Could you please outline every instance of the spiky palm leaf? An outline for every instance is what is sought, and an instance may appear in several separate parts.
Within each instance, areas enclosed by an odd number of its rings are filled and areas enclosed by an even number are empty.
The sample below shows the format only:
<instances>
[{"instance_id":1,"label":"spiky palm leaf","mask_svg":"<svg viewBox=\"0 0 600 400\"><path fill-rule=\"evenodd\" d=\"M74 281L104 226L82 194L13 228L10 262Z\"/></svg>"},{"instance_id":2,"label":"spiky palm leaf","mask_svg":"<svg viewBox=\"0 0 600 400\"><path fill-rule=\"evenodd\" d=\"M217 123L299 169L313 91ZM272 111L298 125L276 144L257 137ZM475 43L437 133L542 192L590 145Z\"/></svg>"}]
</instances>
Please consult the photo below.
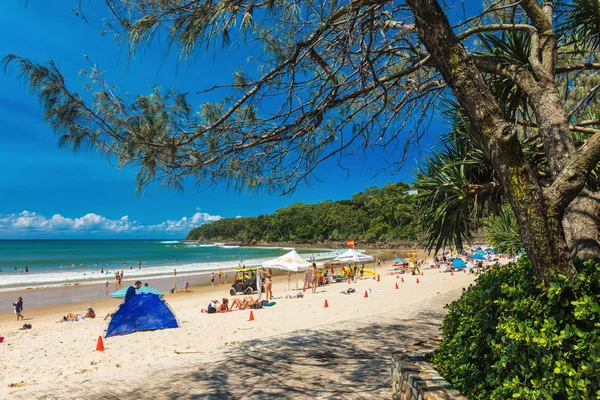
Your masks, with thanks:
<instances>
[{"instance_id":1,"label":"spiky palm leaf","mask_svg":"<svg viewBox=\"0 0 600 400\"><path fill-rule=\"evenodd\" d=\"M477 228L479 216L499 202L500 192L499 186L495 184L493 168L483 149L483 144L466 120L461 109L454 103L450 103L450 107L445 113L453 122L453 129L441 139L441 147L417 170L415 187L419 189L419 206L423 224L427 235L427 248L436 250L451 245L461 250L463 242L472 240L471 233Z\"/></svg>"},{"instance_id":2,"label":"spiky palm leaf","mask_svg":"<svg viewBox=\"0 0 600 400\"><path fill-rule=\"evenodd\" d=\"M529 68L528 56L530 52L531 44L531 39L528 32L518 31L503 32L499 37L491 33L483 34L479 36L484 47L485 51L478 53L482 55L491 56L508 63L521 66L525 68ZM490 82L490 87L498 102L501 106L506 118L513 120L518 116L523 115L528 116L531 114L525 93L511 80L503 76L493 75Z\"/></svg>"},{"instance_id":3,"label":"spiky palm leaf","mask_svg":"<svg viewBox=\"0 0 600 400\"><path fill-rule=\"evenodd\" d=\"M519 227L513 212L508 204L504 204L500 213L497 215L490 218L487 223L487 239L489 244L494 248L504 253L511 254L516 254L523 249L523 244L521 239Z\"/></svg>"},{"instance_id":4,"label":"spiky palm leaf","mask_svg":"<svg viewBox=\"0 0 600 400\"><path fill-rule=\"evenodd\" d=\"M564 36L566 41L574 46L576 50L583 52L595 51L600 49L600 0L575 0L571 3L562 3L562 10L565 18L561 18L562 23L559 26L559 32Z\"/></svg>"}]
</instances>

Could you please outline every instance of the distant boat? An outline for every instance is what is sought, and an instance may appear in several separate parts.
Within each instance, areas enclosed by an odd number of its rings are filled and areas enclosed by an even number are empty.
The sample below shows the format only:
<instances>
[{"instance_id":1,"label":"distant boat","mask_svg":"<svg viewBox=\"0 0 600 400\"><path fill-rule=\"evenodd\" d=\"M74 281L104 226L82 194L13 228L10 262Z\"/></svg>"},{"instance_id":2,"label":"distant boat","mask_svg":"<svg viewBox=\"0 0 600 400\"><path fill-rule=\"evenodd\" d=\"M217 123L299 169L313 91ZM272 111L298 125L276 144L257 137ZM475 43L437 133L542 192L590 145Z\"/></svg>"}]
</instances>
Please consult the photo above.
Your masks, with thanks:
<instances>
[{"instance_id":1,"label":"distant boat","mask_svg":"<svg viewBox=\"0 0 600 400\"><path fill-rule=\"evenodd\" d=\"M218 247L222 247L226 245L226 243L220 243L216 242L215 241L214 246Z\"/></svg>"}]
</instances>

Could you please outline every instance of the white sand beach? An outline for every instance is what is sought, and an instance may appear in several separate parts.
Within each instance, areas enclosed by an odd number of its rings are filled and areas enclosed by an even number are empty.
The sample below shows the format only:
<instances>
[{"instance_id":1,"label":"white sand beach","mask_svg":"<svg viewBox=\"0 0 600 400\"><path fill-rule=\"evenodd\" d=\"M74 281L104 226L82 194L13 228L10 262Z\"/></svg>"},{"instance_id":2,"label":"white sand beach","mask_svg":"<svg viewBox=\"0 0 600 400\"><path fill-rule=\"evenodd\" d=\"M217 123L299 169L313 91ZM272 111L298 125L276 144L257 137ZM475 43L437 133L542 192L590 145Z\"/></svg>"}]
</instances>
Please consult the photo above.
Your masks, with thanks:
<instances>
[{"instance_id":1,"label":"white sand beach","mask_svg":"<svg viewBox=\"0 0 600 400\"><path fill-rule=\"evenodd\" d=\"M425 269L423 276L402 275L405 281L387 274L389 263L379 268L381 282L368 278L349 285L345 282L320 287L314 295L308 289L303 298L284 298L289 294L296 294L297 290L287 291L287 276L275 277L273 289L276 305L253 311L255 321L248 322L250 311L246 310L217 314L201 314L199 310L212 300L228 296L229 286L195 288L191 293L166 294L165 298L178 318L180 328L136 333L104 339L105 352L95 352L98 337L103 335L109 323L102 318L118 306L120 300L102 300L87 304L57 306L25 311L26 321L16 322L13 314L6 313L0 314L0 336L4 336L4 343L0 343L0 398L27 398L64 384L74 387L105 388L116 382L151 382L157 370L177 370L194 363L222 361L227 347L253 341L284 337L302 330L326 331L330 326L338 326L345 321L360 321L368 318L375 323L384 323L404 312L418 313L421 308L431 306L433 301L439 309L448 301L460 295L460 288L466 287L475 280L475 276L467 273L444 273L436 269ZM84 313L86 305L92 305L99 318L77 322L55 323L68 312ZM356 288L356 293L348 295L339 293L350 287ZM23 323L32 324L31 330L19 330ZM398 332L397 339L399 348L403 343L402 332ZM370 289L369 297L364 299L364 291ZM323 308L326 299L329 307Z\"/></svg>"}]
</instances>

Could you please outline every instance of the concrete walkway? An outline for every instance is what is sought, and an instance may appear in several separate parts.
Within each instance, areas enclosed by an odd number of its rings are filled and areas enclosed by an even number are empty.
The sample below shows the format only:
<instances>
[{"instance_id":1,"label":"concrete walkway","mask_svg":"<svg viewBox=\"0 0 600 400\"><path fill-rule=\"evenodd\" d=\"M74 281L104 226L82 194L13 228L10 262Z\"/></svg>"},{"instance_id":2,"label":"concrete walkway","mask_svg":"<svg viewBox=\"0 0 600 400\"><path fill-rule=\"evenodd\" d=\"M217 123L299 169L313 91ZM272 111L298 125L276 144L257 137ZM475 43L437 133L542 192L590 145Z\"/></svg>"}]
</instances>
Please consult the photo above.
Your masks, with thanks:
<instances>
[{"instance_id":1,"label":"concrete walkway","mask_svg":"<svg viewBox=\"0 0 600 400\"><path fill-rule=\"evenodd\" d=\"M195 354L181 354L181 367L176 370L160 370L160 360L148 360L156 364L156 370L152 377L130 382L116 380L109 387L95 382L92 374L87 381L77 384L69 383L13 393L17 399L242 399L280 399L385 399L391 397L391 353L421 340L437 335L439 326L445 313L444 305L459 297L462 290L457 290L429 298L427 302L409 310L401 306L391 315L376 314L366 319L348 321L295 332L284 337L242 342L220 348L218 360L205 362ZM198 332L198 342L202 342L202 333Z\"/></svg>"}]
</instances>

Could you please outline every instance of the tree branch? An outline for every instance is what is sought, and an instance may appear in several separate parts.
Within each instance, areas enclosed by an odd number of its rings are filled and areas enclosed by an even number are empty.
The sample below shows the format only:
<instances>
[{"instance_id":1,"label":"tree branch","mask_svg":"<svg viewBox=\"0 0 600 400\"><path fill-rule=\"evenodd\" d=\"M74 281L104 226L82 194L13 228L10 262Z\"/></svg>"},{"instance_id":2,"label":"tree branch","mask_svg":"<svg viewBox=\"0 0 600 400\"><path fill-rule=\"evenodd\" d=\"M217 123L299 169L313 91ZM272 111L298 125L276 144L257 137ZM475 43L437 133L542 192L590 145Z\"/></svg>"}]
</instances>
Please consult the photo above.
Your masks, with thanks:
<instances>
[{"instance_id":1,"label":"tree branch","mask_svg":"<svg viewBox=\"0 0 600 400\"><path fill-rule=\"evenodd\" d=\"M475 34L484 32L503 31L526 31L532 33L536 32L535 27L527 24L490 24L486 25L482 25L471 28L457 35L458 40L463 40Z\"/></svg>"},{"instance_id":2,"label":"tree branch","mask_svg":"<svg viewBox=\"0 0 600 400\"><path fill-rule=\"evenodd\" d=\"M588 139L584 146L577 150L562 172L547 191L548 205L548 211L550 215L561 215L575 198L583 188L591 170L596 167L600 160L600 131L595 130L595 135Z\"/></svg>"},{"instance_id":3,"label":"tree branch","mask_svg":"<svg viewBox=\"0 0 600 400\"><path fill-rule=\"evenodd\" d=\"M594 70L600 70L600 63L583 63L585 64L575 65L571 65L564 67L560 67L556 68L555 72L556 74L560 74L573 71Z\"/></svg>"},{"instance_id":4,"label":"tree branch","mask_svg":"<svg viewBox=\"0 0 600 400\"><path fill-rule=\"evenodd\" d=\"M471 57L480 71L504 76L510 79L522 89L527 95L532 96L539 93L540 86L531 72L524 67L517 65L508 63L503 59L492 56L482 56L479 55Z\"/></svg>"},{"instance_id":5,"label":"tree branch","mask_svg":"<svg viewBox=\"0 0 600 400\"><path fill-rule=\"evenodd\" d=\"M522 0L521 6L531 20L533 25L537 30L537 35L532 33L531 53L529 59L531 65L538 79L542 79L548 82L552 80L554 74L556 47L556 37L551 18L551 12L552 6L551 2L546 2L543 9L536 0Z\"/></svg>"}]
</instances>

